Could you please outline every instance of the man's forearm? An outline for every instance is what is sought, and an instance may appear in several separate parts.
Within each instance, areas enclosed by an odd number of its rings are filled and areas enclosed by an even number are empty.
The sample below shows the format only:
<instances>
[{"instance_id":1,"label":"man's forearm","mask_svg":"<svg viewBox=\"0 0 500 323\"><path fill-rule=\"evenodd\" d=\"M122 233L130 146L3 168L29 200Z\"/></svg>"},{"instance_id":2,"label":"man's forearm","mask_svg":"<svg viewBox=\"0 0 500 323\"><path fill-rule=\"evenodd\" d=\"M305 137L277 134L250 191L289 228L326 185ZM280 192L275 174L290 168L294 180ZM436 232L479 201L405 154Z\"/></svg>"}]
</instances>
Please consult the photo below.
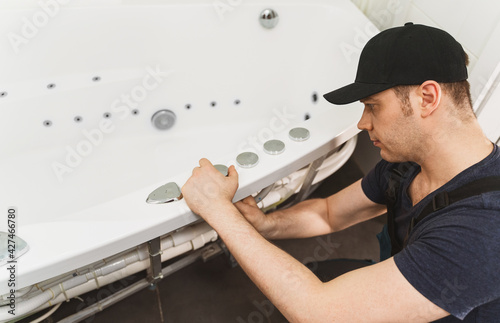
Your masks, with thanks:
<instances>
[{"instance_id":1,"label":"man's forearm","mask_svg":"<svg viewBox=\"0 0 500 323\"><path fill-rule=\"evenodd\" d=\"M226 217L227 221L219 219L216 223L210 223L218 233L242 268L252 280L280 311L291 321L301 321L300 318L306 317L311 309L307 303L319 295L323 285L315 275L298 261L263 238L244 218L233 205L229 205L220 211L220 217Z\"/></svg>"},{"instance_id":2,"label":"man's forearm","mask_svg":"<svg viewBox=\"0 0 500 323\"><path fill-rule=\"evenodd\" d=\"M375 203L368 199L364 193L361 186L361 180L357 181L339 192L325 199L314 199L304 201L288 209L282 210L269 214L269 229L262 232L268 239L278 239L316 236L342 230L357 223L367 220L384 213L386 209L385 205Z\"/></svg>"},{"instance_id":3,"label":"man's forearm","mask_svg":"<svg viewBox=\"0 0 500 323\"><path fill-rule=\"evenodd\" d=\"M430 322L444 317L450 314L427 299L412 286L401 273L392 258L380 263L349 272L327 283L323 283L305 266L282 250L278 248L261 236L254 228L230 202L225 205L219 205L218 209L209 211L214 213L208 215L209 223L219 234L242 268L259 288L290 322L353 322L366 321L368 317L371 322Z\"/></svg>"},{"instance_id":4,"label":"man's forearm","mask_svg":"<svg viewBox=\"0 0 500 323\"><path fill-rule=\"evenodd\" d=\"M284 210L280 210L267 214L268 222L268 228L260 234L267 238L272 239L303 238L316 236L331 233L332 229L329 223L327 203L325 199L310 199L302 202Z\"/></svg>"}]
</instances>

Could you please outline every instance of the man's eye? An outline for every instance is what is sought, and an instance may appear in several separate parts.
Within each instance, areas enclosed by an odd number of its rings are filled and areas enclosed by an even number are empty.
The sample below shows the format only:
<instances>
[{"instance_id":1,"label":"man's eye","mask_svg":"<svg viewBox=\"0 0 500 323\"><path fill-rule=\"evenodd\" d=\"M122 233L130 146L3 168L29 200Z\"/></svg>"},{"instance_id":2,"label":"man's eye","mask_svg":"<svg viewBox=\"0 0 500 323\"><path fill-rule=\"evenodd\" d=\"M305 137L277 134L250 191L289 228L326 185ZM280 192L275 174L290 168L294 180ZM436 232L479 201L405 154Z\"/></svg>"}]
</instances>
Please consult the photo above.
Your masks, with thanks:
<instances>
[{"instance_id":1,"label":"man's eye","mask_svg":"<svg viewBox=\"0 0 500 323\"><path fill-rule=\"evenodd\" d=\"M374 104L365 104L365 106L371 110L373 110L375 106Z\"/></svg>"}]
</instances>

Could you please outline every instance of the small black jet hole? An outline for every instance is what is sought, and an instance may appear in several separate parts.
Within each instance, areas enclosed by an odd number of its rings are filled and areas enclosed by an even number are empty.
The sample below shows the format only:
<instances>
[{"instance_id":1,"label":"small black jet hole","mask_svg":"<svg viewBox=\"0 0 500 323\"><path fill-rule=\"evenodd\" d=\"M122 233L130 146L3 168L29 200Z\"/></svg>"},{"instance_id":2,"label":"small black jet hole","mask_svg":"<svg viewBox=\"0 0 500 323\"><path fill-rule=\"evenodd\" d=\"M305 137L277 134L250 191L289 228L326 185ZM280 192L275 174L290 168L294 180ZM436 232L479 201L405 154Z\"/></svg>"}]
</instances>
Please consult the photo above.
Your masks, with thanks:
<instances>
[{"instance_id":1,"label":"small black jet hole","mask_svg":"<svg viewBox=\"0 0 500 323\"><path fill-rule=\"evenodd\" d=\"M306 113L304 117L304 120L309 120L311 117L309 113Z\"/></svg>"},{"instance_id":2,"label":"small black jet hole","mask_svg":"<svg viewBox=\"0 0 500 323\"><path fill-rule=\"evenodd\" d=\"M52 83L48 84L47 87L48 89L52 89L56 87L56 84Z\"/></svg>"},{"instance_id":3,"label":"small black jet hole","mask_svg":"<svg viewBox=\"0 0 500 323\"><path fill-rule=\"evenodd\" d=\"M318 100L318 94L315 92L313 92L312 96L312 100L315 104Z\"/></svg>"},{"instance_id":4,"label":"small black jet hole","mask_svg":"<svg viewBox=\"0 0 500 323\"><path fill-rule=\"evenodd\" d=\"M48 127L52 125L52 122L49 120L45 120L43 123L44 126Z\"/></svg>"},{"instance_id":5,"label":"small black jet hole","mask_svg":"<svg viewBox=\"0 0 500 323\"><path fill-rule=\"evenodd\" d=\"M133 110L132 111L133 116L134 115L138 115L139 114L139 110L135 109Z\"/></svg>"},{"instance_id":6,"label":"small black jet hole","mask_svg":"<svg viewBox=\"0 0 500 323\"><path fill-rule=\"evenodd\" d=\"M74 119L75 122L80 122L84 119L80 116L75 116Z\"/></svg>"}]
</instances>

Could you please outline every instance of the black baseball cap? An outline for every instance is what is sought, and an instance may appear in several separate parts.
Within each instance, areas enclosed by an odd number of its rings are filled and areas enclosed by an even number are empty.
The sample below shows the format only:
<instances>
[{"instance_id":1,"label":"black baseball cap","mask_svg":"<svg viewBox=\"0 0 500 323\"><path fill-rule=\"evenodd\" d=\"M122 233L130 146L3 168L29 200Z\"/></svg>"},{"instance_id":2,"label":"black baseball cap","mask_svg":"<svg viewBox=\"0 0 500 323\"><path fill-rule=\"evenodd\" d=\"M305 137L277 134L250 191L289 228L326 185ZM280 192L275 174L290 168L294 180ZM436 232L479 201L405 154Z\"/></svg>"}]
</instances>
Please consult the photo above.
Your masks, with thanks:
<instances>
[{"instance_id":1,"label":"black baseball cap","mask_svg":"<svg viewBox=\"0 0 500 323\"><path fill-rule=\"evenodd\" d=\"M324 95L325 100L338 105L354 102L391 88L397 85L419 85L428 80L444 83L456 82L466 80L468 76L465 60L465 53L462 47L451 35L444 31L436 28L423 25L418 25L410 22L401 27L392 28L381 32L368 41L361 53L355 82Z\"/></svg>"}]
</instances>

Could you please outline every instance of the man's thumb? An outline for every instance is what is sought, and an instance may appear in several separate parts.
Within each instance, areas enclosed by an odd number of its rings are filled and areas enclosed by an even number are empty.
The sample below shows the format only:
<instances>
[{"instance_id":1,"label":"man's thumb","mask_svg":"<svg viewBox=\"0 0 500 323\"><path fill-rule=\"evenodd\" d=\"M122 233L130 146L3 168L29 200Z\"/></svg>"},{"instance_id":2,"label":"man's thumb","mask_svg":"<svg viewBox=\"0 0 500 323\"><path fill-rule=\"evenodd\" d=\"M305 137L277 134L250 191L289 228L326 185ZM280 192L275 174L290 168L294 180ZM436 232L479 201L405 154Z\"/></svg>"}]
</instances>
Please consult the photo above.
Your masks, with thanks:
<instances>
[{"instance_id":1,"label":"man's thumb","mask_svg":"<svg viewBox=\"0 0 500 323\"><path fill-rule=\"evenodd\" d=\"M238 180L238 176L239 176L234 165L231 165L228 169L228 177L236 179L237 182Z\"/></svg>"}]
</instances>

